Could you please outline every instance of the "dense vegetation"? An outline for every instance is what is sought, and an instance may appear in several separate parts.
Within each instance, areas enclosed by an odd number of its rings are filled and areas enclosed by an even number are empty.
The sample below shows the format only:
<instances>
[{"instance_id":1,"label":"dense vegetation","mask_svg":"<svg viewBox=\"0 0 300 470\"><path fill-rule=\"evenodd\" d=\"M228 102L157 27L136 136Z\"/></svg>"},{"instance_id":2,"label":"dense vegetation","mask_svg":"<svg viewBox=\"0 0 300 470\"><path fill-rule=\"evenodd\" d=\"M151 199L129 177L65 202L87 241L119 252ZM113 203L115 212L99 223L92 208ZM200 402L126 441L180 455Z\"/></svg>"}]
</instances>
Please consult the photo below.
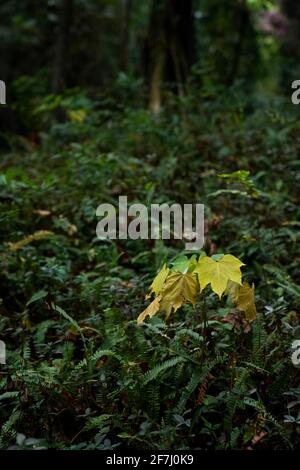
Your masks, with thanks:
<instances>
[{"instance_id":1,"label":"dense vegetation","mask_svg":"<svg viewBox=\"0 0 300 470\"><path fill-rule=\"evenodd\" d=\"M1 224L0 255L0 337L7 345L6 365L0 365L0 448L111 449L117 447L145 449L299 449L300 413L299 371L291 362L291 345L299 336L299 304L300 146L298 109L280 87L281 72L293 74L288 61L279 67L282 56L275 38L261 36L250 29L244 43L249 54L240 55L238 71L230 68L230 83L221 81L223 63L197 63L184 81L184 94L166 85L160 103L148 102L148 88L135 72L136 57L131 58L132 75L123 73L103 90L87 87L81 70L78 88L72 84L50 95L48 72L35 62L35 74L25 76L23 68L13 82L14 114L18 129L4 129L1 142L0 212ZM95 231L97 221L95 210L103 201L118 204L118 196L126 194L131 203L204 203L206 214L206 241L203 249L208 255L230 253L243 261L243 279L255 284L256 318L252 323L225 298L220 299L211 291L194 307L185 305L166 320L162 313L138 325L136 319L149 303L145 298L154 276L165 263L179 266L185 253L182 240L98 240ZM250 53L261 55L262 64L256 74L260 87L241 78ZM204 44L211 44L223 11L206 16ZM148 14L137 5L133 15L134 45L138 43L137 15L143 25ZM258 80L276 56L278 88L274 86L274 77ZM18 14L22 33L31 35L26 11ZM225 36L216 46L215 55L224 46L229 58L234 55ZM48 42L50 38L42 6L39 23ZM3 2L15 9L13 25L18 24L15 2ZM37 43L32 44L32 58L39 52ZM116 31L112 26L108 36L112 40ZM227 17L229 31L234 19ZM257 7L267 2L249 2ZM83 50L78 45L76 61ZM91 9L98 2L87 2ZM116 65L110 61L111 73Z\"/></svg>"}]
</instances>

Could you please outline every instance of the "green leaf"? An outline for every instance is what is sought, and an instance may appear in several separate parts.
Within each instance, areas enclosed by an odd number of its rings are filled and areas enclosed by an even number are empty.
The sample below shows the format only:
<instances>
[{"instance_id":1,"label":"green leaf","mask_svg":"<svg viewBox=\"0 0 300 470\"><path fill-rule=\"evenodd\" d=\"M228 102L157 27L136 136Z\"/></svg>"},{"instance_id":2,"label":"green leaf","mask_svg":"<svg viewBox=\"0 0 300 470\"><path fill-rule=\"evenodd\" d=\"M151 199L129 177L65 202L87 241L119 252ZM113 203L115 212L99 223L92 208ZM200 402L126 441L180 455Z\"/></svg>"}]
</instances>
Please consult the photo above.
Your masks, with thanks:
<instances>
[{"instance_id":1,"label":"green leaf","mask_svg":"<svg viewBox=\"0 0 300 470\"><path fill-rule=\"evenodd\" d=\"M35 302L44 298L48 295L48 291L42 290L37 291L39 292L34 293L30 299L26 304L26 306L28 306Z\"/></svg>"},{"instance_id":2,"label":"green leaf","mask_svg":"<svg viewBox=\"0 0 300 470\"><path fill-rule=\"evenodd\" d=\"M178 257L171 263L174 271L177 271L182 273L191 272L197 263L196 255L194 255L190 258L186 257L188 256L183 255Z\"/></svg>"}]
</instances>

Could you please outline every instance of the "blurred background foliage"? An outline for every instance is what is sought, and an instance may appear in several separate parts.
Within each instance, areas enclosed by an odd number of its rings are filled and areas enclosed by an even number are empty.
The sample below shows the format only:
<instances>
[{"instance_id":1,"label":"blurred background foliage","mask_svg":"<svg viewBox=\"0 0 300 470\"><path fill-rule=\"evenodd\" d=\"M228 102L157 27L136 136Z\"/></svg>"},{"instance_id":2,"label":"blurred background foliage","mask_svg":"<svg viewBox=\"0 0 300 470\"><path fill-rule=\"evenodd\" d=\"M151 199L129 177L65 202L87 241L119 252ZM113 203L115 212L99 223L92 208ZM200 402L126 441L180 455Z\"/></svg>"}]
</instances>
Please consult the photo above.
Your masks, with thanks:
<instances>
[{"instance_id":1,"label":"blurred background foliage","mask_svg":"<svg viewBox=\"0 0 300 470\"><path fill-rule=\"evenodd\" d=\"M0 14L6 21L0 26L1 43L0 47L1 61L0 67L1 79L9 83L8 94L10 103L21 100L28 110L28 100L60 93L64 90L79 87L87 89L93 98L109 94L117 89L123 98L135 99L140 104L150 99L152 108L161 106L162 95L172 90L183 96L188 78L207 87L230 86L239 82L250 93L259 88L265 95L281 87L289 94L290 79L298 74L298 47L300 16L298 2L291 0L274 1L244 0L189 0L182 2L167 0L146 1L130 0L49 0L39 4L32 0L22 0L22 2L2 2ZM164 82L167 86L159 87L157 82Z\"/></svg>"}]
</instances>

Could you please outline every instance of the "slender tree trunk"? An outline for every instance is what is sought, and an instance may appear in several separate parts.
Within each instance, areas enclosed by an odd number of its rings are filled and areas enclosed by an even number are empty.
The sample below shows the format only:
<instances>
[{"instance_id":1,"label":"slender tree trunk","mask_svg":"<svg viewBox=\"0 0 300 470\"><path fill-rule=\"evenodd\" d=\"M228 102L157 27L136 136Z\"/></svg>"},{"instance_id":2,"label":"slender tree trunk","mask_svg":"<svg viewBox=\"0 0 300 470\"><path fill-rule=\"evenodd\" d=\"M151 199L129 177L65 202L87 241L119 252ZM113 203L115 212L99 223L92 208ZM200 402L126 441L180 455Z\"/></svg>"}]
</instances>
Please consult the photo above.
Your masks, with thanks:
<instances>
[{"instance_id":1,"label":"slender tree trunk","mask_svg":"<svg viewBox=\"0 0 300 470\"><path fill-rule=\"evenodd\" d=\"M241 58L243 50L243 47L249 24L250 19L249 16L249 12L247 6L243 6L240 14L238 30L238 39L233 56L231 69L227 81L227 85L231 86L234 82L238 72Z\"/></svg>"},{"instance_id":2,"label":"slender tree trunk","mask_svg":"<svg viewBox=\"0 0 300 470\"><path fill-rule=\"evenodd\" d=\"M132 0L123 0L123 13L121 33L121 45L120 68L125 74L128 70L128 55L129 51L130 29L130 21L132 6Z\"/></svg>"},{"instance_id":3,"label":"slender tree trunk","mask_svg":"<svg viewBox=\"0 0 300 470\"><path fill-rule=\"evenodd\" d=\"M189 74L190 67L194 61L193 6L193 0L153 0L148 42L150 64L148 68L150 78L149 81L150 95L149 104L150 110L156 113L160 111L161 107L163 86L165 82L176 84L176 89L179 96L184 96L184 86Z\"/></svg>"},{"instance_id":4,"label":"slender tree trunk","mask_svg":"<svg viewBox=\"0 0 300 470\"><path fill-rule=\"evenodd\" d=\"M178 78L180 77L183 82L187 80L190 68L194 62L195 57L194 40L193 6L193 0L186 0L182 1L174 0L169 0L169 10L170 36L171 40L169 44L170 46L170 54L174 57L172 58L175 75L176 77L176 68L179 68Z\"/></svg>"},{"instance_id":5,"label":"slender tree trunk","mask_svg":"<svg viewBox=\"0 0 300 470\"><path fill-rule=\"evenodd\" d=\"M150 88L150 97L149 106L150 110L154 113L159 113L161 109L161 105L162 99L161 95L162 93L162 87L164 68L164 57L162 52L157 59L154 65L151 79Z\"/></svg>"},{"instance_id":6,"label":"slender tree trunk","mask_svg":"<svg viewBox=\"0 0 300 470\"><path fill-rule=\"evenodd\" d=\"M52 88L52 93L60 93L63 89L65 85L65 67L68 44L72 13L73 0L61 0L61 5L59 15L59 21L57 31L57 39L55 47L55 54L53 71Z\"/></svg>"},{"instance_id":7,"label":"slender tree trunk","mask_svg":"<svg viewBox=\"0 0 300 470\"><path fill-rule=\"evenodd\" d=\"M149 85L150 90L149 107L152 112L156 113L160 112L162 99L161 97L162 89L162 84L164 76L166 55L166 45L165 43L166 39L164 26L166 13L166 0L153 0L148 41L149 55L149 64L148 68L150 76Z\"/></svg>"}]
</instances>

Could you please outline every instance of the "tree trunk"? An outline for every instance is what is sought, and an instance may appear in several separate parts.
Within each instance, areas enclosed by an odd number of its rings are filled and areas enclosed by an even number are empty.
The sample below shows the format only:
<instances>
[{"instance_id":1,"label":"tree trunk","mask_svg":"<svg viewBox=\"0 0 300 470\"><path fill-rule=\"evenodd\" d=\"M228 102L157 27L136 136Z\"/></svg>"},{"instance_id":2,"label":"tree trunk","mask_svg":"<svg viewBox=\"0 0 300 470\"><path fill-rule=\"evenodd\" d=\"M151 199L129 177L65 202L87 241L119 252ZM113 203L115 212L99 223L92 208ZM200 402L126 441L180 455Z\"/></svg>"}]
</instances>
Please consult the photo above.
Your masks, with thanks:
<instances>
[{"instance_id":1,"label":"tree trunk","mask_svg":"<svg viewBox=\"0 0 300 470\"><path fill-rule=\"evenodd\" d=\"M150 90L149 107L152 112L157 113L161 110L161 88L163 80L165 63L166 49L165 41L166 41L164 25L166 13L166 0L153 0L148 41L149 55L149 64L148 68L150 76L149 85Z\"/></svg>"},{"instance_id":2,"label":"tree trunk","mask_svg":"<svg viewBox=\"0 0 300 470\"><path fill-rule=\"evenodd\" d=\"M153 0L151 18L148 39L148 47L149 67L148 65L150 95L149 104L150 110L156 113L160 111L162 99L162 87L165 82L176 85L177 95L184 96L184 86L189 74L190 67L194 62L194 42L193 19L193 0Z\"/></svg>"},{"instance_id":3,"label":"tree trunk","mask_svg":"<svg viewBox=\"0 0 300 470\"><path fill-rule=\"evenodd\" d=\"M250 20L249 12L246 4L241 6L241 11L239 15L238 35L238 39L236 45L233 56L231 69L227 81L228 86L232 86L238 73L239 69L240 62L243 50L244 42L246 37L248 26L249 28Z\"/></svg>"},{"instance_id":4,"label":"tree trunk","mask_svg":"<svg viewBox=\"0 0 300 470\"><path fill-rule=\"evenodd\" d=\"M128 54L129 50L130 30L130 19L132 7L132 0L123 0L123 12L121 32L121 45L120 64L120 68L122 72L127 73L128 69Z\"/></svg>"},{"instance_id":5,"label":"tree trunk","mask_svg":"<svg viewBox=\"0 0 300 470\"><path fill-rule=\"evenodd\" d=\"M61 92L65 86L65 70L66 56L68 45L69 35L71 23L73 0L61 0L61 5L60 9L58 26L57 31L57 39L55 49L55 54L53 71L52 88L52 92L56 94Z\"/></svg>"}]
</instances>

